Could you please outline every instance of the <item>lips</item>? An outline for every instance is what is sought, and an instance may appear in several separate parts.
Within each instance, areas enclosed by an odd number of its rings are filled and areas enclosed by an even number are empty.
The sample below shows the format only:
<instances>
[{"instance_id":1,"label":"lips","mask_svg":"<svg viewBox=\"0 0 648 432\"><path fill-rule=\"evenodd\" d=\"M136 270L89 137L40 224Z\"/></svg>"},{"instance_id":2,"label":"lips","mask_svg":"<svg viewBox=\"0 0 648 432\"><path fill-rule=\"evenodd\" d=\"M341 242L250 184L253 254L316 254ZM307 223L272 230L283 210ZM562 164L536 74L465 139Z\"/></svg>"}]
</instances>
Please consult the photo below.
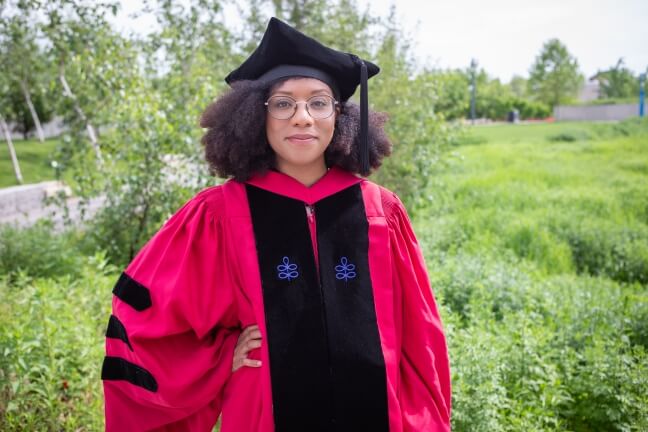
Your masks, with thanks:
<instances>
[{"instance_id":1,"label":"lips","mask_svg":"<svg viewBox=\"0 0 648 432\"><path fill-rule=\"evenodd\" d=\"M308 141L316 138L315 136L308 134L295 134L287 137L288 140L297 141Z\"/></svg>"}]
</instances>

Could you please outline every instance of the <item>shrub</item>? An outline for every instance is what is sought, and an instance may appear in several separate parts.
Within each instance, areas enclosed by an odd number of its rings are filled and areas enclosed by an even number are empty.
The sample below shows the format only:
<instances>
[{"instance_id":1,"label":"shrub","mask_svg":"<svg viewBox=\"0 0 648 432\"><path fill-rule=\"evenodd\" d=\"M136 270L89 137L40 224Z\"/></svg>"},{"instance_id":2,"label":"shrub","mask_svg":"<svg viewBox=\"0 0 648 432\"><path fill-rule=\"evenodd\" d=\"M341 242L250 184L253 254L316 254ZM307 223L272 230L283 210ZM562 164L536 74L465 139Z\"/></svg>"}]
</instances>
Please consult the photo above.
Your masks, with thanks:
<instances>
[{"instance_id":1,"label":"shrub","mask_svg":"<svg viewBox=\"0 0 648 432\"><path fill-rule=\"evenodd\" d=\"M505 227L503 231L504 245L513 250L518 257L534 261L540 267L548 273L564 273L571 272L573 268L571 249L567 243L558 238L545 227L539 224L537 220L532 220L519 223L513 223Z\"/></svg>"},{"instance_id":2,"label":"shrub","mask_svg":"<svg viewBox=\"0 0 648 432\"><path fill-rule=\"evenodd\" d=\"M626 282L635 282L648 283L648 228L642 225L622 226L593 219L586 220L574 220L566 222L561 226L556 227L558 235L568 243L572 252L572 258L577 271L594 275L605 275L615 280Z\"/></svg>"},{"instance_id":3,"label":"shrub","mask_svg":"<svg viewBox=\"0 0 648 432\"><path fill-rule=\"evenodd\" d=\"M115 270L107 265L103 255L96 255L83 260L76 276L67 275L58 279L33 279L23 273L18 276L12 285L7 284L7 280L0 280L0 347L0 429L4 431L44 430L93 431L103 429L100 371L105 327L108 320L111 294L110 289L116 277Z\"/></svg>"},{"instance_id":4,"label":"shrub","mask_svg":"<svg viewBox=\"0 0 648 432\"><path fill-rule=\"evenodd\" d=\"M587 131L581 130L568 130L547 137L548 141L553 142L566 142L585 141L591 139L591 135Z\"/></svg>"},{"instance_id":5,"label":"shrub","mask_svg":"<svg viewBox=\"0 0 648 432\"><path fill-rule=\"evenodd\" d=\"M446 307L461 318L466 325L475 317L487 317L491 319L500 319L506 314L521 308L528 297L534 295L528 291L530 280L528 275L517 265L498 260L484 253L479 256L459 253L448 257L444 262L434 267L431 275L435 288L443 298Z\"/></svg>"},{"instance_id":6,"label":"shrub","mask_svg":"<svg viewBox=\"0 0 648 432\"><path fill-rule=\"evenodd\" d=\"M9 282L13 281L19 273L32 277L56 277L66 275L74 276L78 274L78 270L82 257L79 250L80 239L77 234L71 231L57 234L51 222L42 221L31 227L22 229L8 225L0 225L0 273L8 276Z\"/></svg>"}]
</instances>

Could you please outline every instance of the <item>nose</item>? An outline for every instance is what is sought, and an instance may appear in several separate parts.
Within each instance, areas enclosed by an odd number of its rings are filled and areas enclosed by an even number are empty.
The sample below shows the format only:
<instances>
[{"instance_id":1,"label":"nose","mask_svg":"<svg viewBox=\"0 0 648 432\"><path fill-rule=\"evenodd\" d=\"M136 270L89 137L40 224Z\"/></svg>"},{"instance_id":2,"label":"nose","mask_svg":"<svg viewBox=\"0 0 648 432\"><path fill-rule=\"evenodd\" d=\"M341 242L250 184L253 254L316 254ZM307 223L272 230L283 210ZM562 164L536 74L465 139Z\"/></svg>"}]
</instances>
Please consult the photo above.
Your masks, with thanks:
<instances>
[{"instance_id":1,"label":"nose","mask_svg":"<svg viewBox=\"0 0 648 432\"><path fill-rule=\"evenodd\" d=\"M296 103L296 110L292 118L293 124L298 125L311 125L313 121L312 117L307 110L307 106L306 102Z\"/></svg>"}]
</instances>

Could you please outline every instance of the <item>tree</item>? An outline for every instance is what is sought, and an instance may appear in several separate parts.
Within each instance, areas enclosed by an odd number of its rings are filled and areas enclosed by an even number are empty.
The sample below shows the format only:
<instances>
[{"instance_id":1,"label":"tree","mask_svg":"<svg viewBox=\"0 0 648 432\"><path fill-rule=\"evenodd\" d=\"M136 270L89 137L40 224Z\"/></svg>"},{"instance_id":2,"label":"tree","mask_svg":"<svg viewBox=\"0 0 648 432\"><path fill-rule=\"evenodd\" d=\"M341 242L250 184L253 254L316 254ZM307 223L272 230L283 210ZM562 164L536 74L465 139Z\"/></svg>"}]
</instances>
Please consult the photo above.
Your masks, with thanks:
<instances>
[{"instance_id":1,"label":"tree","mask_svg":"<svg viewBox=\"0 0 648 432\"><path fill-rule=\"evenodd\" d=\"M286 21L302 32L314 38L328 46L346 52L352 52L364 58L370 57L371 47L370 43L373 39L370 34L371 26L376 25L379 21L366 10L361 12L354 0L338 0L333 2L320 0L272 0L276 16Z\"/></svg>"},{"instance_id":2,"label":"tree","mask_svg":"<svg viewBox=\"0 0 648 432\"><path fill-rule=\"evenodd\" d=\"M509 86L512 93L515 97L523 99L527 97L528 80L518 75L514 75L511 79Z\"/></svg>"},{"instance_id":3,"label":"tree","mask_svg":"<svg viewBox=\"0 0 648 432\"><path fill-rule=\"evenodd\" d=\"M436 97L432 102L435 113L442 115L445 120L453 120L469 116L470 108L470 78L464 71L457 69L452 70L435 70L425 71L424 74L428 76L428 80L434 83L436 90Z\"/></svg>"},{"instance_id":4,"label":"tree","mask_svg":"<svg viewBox=\"0 0 648 432\"><path fill-rule=\"evenodd\" d=\"M376 62L384 70L370 81L370 101L378 111L386 111L389 117L386 129L394 145L393 155L385 160L384 165L375 175L376 181L395 191L407 205L410 212L414 213L431 201L431 187L436 180L434 174L441 164L444 153L456 135L455 127L445 122L443 116L436 111L435 103L438 99L440 91L437 80L429 73L415 73L415 63L411 56L411 46L406 35L397 21L395 7L386 21L381 23L382 32L377 39L382 41L375 56Z\"/></svg>"},{"instance_id":5,"label":"tree","mask_svg":"<svg viewBox=\"0 0 648 432\"><path fill-rule=\"evenodd\" d=\"M5 96L11 107L11 112L6 114L8 119L17 124L19 129L26 138L29 131L35 128L40 142L44 141L44 136L40 121L48 121L51 116L52 108L45 105L46 91L47 62L42 49L36 42L37 34L37 26L32 25L35 18L35 13L38 3L34 1L20 1L15 3L7 3L8 8L1 10L2 14L0 21L0 56L9 84Z\"/></svg>"},{"instance_id":6,"label":"tree","mask_svg":"<svg viewBox=\"0 0 648 432\"><path fill-rule=\"evenodd\" d=\"M568 51L565 45L557 39L552 39L545 43L530 69L529 86L529 91L534 98L552 107L566 102L575 97L583 81L583 77L580 73L577 60Z\"/></svg>"},{"instance_id":7,"label":"tree","mask_svg":"<svg viewBox=\"0 0 648 432\"><path fill-rule=\"evenodd\" d=\"M7 144L16 179L19 184L23 184L23 179L19 164L11 136L11 132L4 118L7 108L6 97L8 85L6 82L6 78L0 75L0 89L4 90L0 94L0 128Z\"/></svg>"},{"instance_id":8,"label":"tree","mask_svg":"<svg viewBox=\"0 0 648 432\"><path fill-rule=\"evenodd\" d=\"M41 2L39 12L44 18L41 28L49 48L48 56L56 71L52 71L52 84L58 91L60 104L59 108L67 125L74 130L84 130L90 140L95 159L95 163L99 168L103 163L98 131L100 126L109 124L110 111L119 95L120 85L119 78L124 70L128 71L132 69L132 60L122 53L127 52L125 40L114 32L107 21L107 14L115 14L119 4L113 1L97 2L86 2L82 0L52 0L45 2ZM85 139L77 139L76 144L85 147Z\"/></svg>"},{"instance_id":9,"label":"tree","mask_svg":"<svg viewBox=\"0 0 648 432\"><path fill-rule=\"evenodd\" d=\"M600 86L600 98L629 98L637 95L639 87L639 80L630 70L623 65L623 58L619 58L616 65L604 71L600 71L594 76L599 80Z\"/></svg>"},{"instance_id":10,"label":"tree","mask_svg":"<svg viewBox=\"0 0 648 432\"><path fill-rule=\"evenodd\" d=\"M203 159L200 138L201 131L196 124L199 113L226 87L223 78L236 64L231 52L232 36L223 25L219 0L192 0L181 3L165 0L159 0L154 11L160 28L136 45L140 48L142 69L131 67L131 76L122 76L129 87L122 92L120 104L111 111L111 127L102 137L104 152L108 162L104 168L109 174L105 182L96 192L105 195L107 204L98 214L90 235L106 251L111 261L123 264L131 260L142 245L176 209L198 189L213 183Z\"/></svg>"}]
</instances>

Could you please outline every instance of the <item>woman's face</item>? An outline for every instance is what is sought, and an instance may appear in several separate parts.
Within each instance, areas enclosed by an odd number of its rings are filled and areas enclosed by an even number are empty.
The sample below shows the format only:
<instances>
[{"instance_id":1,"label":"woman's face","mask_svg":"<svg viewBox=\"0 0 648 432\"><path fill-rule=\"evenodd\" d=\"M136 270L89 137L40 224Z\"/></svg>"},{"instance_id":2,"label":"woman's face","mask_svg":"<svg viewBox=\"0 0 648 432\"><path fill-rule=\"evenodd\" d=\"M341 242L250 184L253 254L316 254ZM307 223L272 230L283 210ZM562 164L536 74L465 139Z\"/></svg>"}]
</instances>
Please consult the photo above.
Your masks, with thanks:
<instances>
[{"instance_id":1,"label":"woman's face","mask_svg":"<svg viewBox=\"0 0 648 432\"><path fill-rule=\"evenodd\" d=\"M313 118L306 109L306 101L315 96L329 96L333 99L333 94L329 86L321 81L311 78L293 78L282 83L272 90L269 96L269 101L275 100L279 96L288 96L298 103L296 111L289 119L278 119L269 114L269 110L266 114L266 130L268 142L276 155L276 164L279 171L288 173L308 169L320 170L325 168L324 152L332 139L334 131L337 109L327 118ZM318 104L312 105L311 111L316 111Z\"/></svg>"}]
</instances>

